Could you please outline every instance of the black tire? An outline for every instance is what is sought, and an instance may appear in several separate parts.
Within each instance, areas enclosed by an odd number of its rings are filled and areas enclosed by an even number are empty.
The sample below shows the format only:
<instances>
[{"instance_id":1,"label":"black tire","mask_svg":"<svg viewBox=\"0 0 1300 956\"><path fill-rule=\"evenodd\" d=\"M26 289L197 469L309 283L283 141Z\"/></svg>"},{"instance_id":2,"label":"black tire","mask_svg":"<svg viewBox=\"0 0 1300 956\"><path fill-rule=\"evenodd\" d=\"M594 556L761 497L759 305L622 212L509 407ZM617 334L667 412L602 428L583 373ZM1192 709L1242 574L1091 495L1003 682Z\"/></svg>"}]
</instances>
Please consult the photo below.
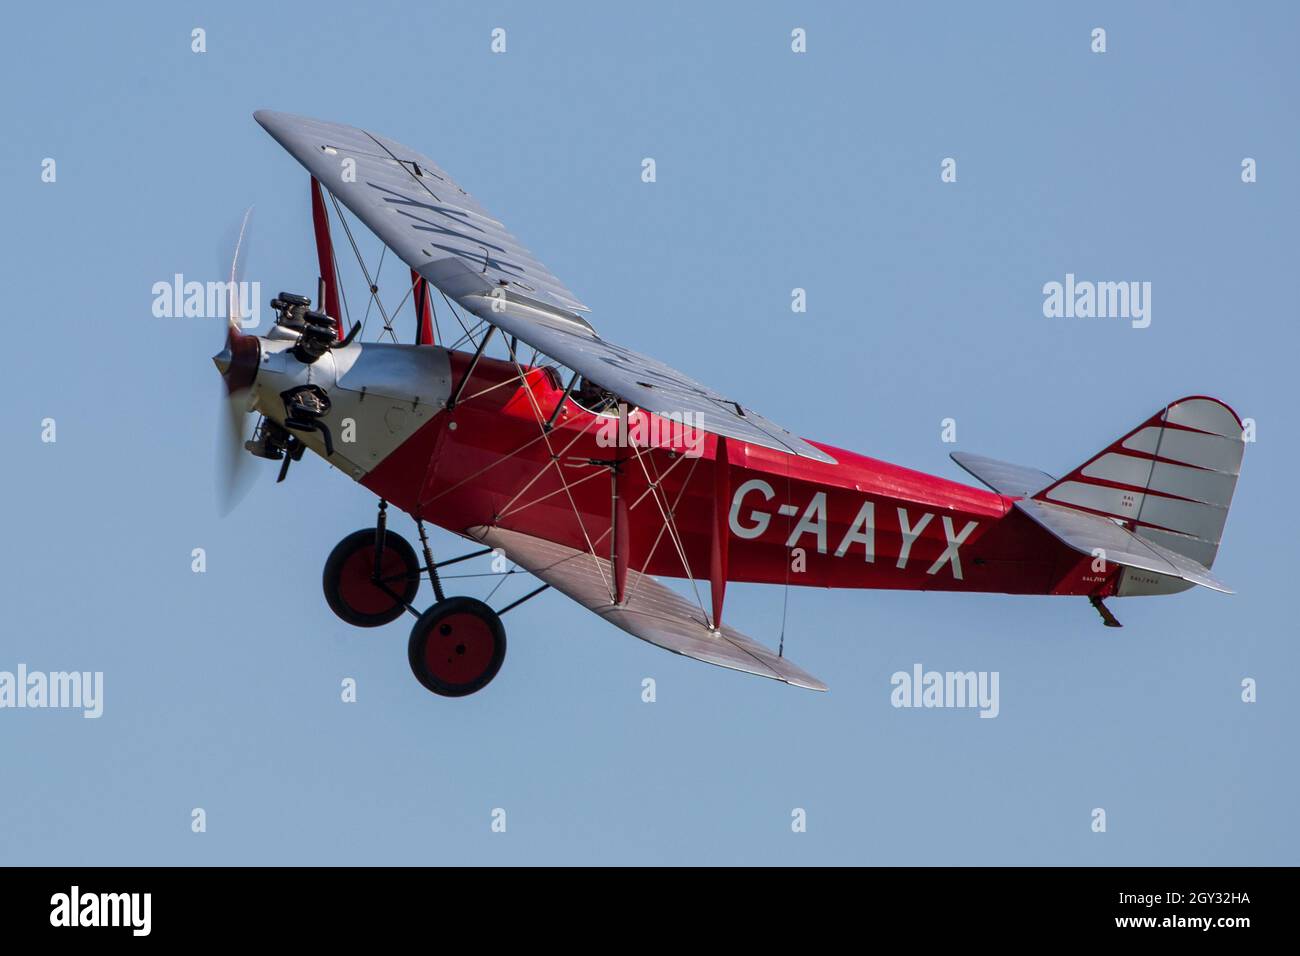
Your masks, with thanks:
<instances>
[{"instance_id":1,"label":"black tire","mask_svg":"<svg viewBox=\"0 0 1300 956\"><path fill-rule=\"evenodd\" d=\"M500 669L506 652L506 634L500 618L488 605L474 598L460 596L449 598L430 607L413 626L408 645L408 661L417 680L429 691L443 697L461 697L477 692L490 683Z\"/></svg>"},{"instance_id":2,"label":"black tire","mask_svg":"<svg viewBox=\"0 0 1300 956\"><path fill-rule=\"evenodd\" d=\"M400 617L415 599L420 586L420 566L413 548L403 537L389 530L385 533L383 550L384 582L392 595L373 583L375 528L358 530L344 538L332 551L325 564L322 581L326 601L337 616L348 624L360 627L377 627L390 623Z\"/></svg>"}]
</instances>

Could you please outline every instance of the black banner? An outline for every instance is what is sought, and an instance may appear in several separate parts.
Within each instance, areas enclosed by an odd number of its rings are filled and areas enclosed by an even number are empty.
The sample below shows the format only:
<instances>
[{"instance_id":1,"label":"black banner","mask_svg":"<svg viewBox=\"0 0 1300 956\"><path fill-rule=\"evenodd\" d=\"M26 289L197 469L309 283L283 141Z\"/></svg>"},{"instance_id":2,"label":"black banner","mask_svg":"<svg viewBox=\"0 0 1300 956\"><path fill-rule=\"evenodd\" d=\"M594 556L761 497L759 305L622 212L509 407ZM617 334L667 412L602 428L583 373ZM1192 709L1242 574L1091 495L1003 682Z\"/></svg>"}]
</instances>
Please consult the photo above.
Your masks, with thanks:
<instances>
[{"instance_id":1,"label":"black banner","mask_svg":"<svg viewBox=\"0 0 1300 956\"><path fill-rule=\"evenodd\" d=\"M925 938L1011 939L1087 935L1185 940L1195 937L1227 942L1258 929L1278 931L1287 923L1280 913L1294 872L1280 869L1216 868L1061 869L1053 868L620 870L257 868L36 868L1 870L0 914L8 940L40 936L51 942L74 933L81 944L105 939L215 942L285 937L301 941L373 940L395 931L413 931L429 922L482 927L537 920L595 925L626 919L625 933L662 939L672 928L698 929L700 920L738 938L851 932L856 939L909 926L923 930Z\"/></svg>"}]
</instances>

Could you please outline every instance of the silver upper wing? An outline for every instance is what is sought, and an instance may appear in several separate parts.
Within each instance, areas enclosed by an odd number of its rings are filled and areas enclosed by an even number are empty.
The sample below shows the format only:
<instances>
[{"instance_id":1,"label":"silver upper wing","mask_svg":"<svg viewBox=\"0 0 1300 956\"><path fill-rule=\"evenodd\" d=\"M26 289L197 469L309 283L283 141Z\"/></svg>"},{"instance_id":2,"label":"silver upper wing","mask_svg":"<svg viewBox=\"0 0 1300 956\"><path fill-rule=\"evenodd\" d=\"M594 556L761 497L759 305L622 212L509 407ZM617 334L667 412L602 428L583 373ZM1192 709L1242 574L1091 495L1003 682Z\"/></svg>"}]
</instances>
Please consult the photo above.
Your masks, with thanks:
<instances>
[{"instance_id":1,"label":"silver upper wing","mask_svg":"<svg viewBox=\"0 0 1300 956\"><path fill-rule=\"evenodd\" d=\"M356 128L283 113L258 110L254 118L327 189L340 200L408 264L454 298L501 288L544 305L573 313L587 308L499 222L429 158L388 139Z\"/></svg>"},{"instance_id":2,"label":"silver upper wing","mask_svg":"<svg viewBox=\"0 0 1300 956\"><path fill-rule=\"evenodd\" d=\"M626 598L622 606L612 603L609 582L613 573L609 561L556 543L506 529L480 526L468 530L468 534L490 547L499 549L512 561L614 625L647 642L691 658L813 690L826 691L826 685L747 636L724 624L719 631L710 631L700 610L653 577L628 569L626 581Z\"/></svg>"},{"instance_id":3,"label":"silver upper wing","mask_svg":"<svg viewBox=\"0 0 1300 956\"><path fill-rule=\"evenodd\" d=\"M387 138L355 128L272 111L257 111L254 118L327 189L414 270L469 311L638 406L661 415L691 415L690 422L708 432L834 464L833 457L745 407L660 362L602 339L579 314L588 309L498 221L429 158Z\"/></svg>"}]
</instances>

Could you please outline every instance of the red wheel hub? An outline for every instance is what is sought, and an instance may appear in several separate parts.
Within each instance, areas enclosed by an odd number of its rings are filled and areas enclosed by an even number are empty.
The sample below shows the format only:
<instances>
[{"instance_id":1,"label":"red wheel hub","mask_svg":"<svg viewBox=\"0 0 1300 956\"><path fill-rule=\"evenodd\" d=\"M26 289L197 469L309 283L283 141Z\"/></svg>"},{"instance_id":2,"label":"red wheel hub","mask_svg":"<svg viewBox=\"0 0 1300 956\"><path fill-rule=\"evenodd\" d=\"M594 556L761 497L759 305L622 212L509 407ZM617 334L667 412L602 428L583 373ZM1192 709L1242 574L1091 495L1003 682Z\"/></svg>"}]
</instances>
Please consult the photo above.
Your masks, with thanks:
<instances>
[{"instance_id":1,"label":"red wheel hub","mask_svg":"<svg viewBox=\"0 0 1300 956\"><path fill-rule=\"evenodd\" d=\"M338 587L340 596L349 607L362 614L380 614L393 608L399 601L372 582L375 558L374 545L368 545L353 552L345 561L341 570ZM401 555L395 550L386 548L382 559L380 577L385 580L388 588L396 594L401 594L405 588L404 576L407 570Z\"/></svg>"},{"instance_id":2,"label":"red wheel hub","mask_svg":"<svg viewBox=\"0 0 1300 956\"><path fill-rule=\"evenodd\" d=\"M495 635L486 621L474 614L466 612L454 612L440 619L431 630L424 648L425 665L430 674L448 684L468 684L484 674L491 665L496 647Z\"/></svg>"}]
</instances>

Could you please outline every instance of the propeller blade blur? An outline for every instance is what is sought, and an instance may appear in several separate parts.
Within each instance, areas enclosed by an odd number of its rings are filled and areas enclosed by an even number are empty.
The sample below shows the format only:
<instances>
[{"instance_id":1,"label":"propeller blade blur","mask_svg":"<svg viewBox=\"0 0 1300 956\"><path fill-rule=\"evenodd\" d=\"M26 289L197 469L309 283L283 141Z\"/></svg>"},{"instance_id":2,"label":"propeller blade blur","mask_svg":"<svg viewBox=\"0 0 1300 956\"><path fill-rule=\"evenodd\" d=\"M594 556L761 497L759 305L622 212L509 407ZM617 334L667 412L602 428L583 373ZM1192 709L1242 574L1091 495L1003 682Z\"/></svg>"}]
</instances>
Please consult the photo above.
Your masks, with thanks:
<instances>
[{"instance_id":1,"label":"propeller blade blur","mask_svg":"<svg viewBox=\"0 0 1300 956\"><path fill-rule=\"evenodd\" d=\"M244 447L247 425L247 390L243 390L221 396L222 420L219 424L217 456L218 508L223 517L229 514L247 494L257 475L255 464Z\"/></svg>"},{"instance_id":2,"label":"propeller blade blur","mask_svg":"<svg viewBox=\"0 0 1300 956\"><path fill-rule=\"evenodd\" d=\"M216 456L218 507L222 516L228 515L247 493L257 474L244 445L246 437L249 389L260 360L260 349L257 338L242 333L238 285L246 255L248 228L252 212L251 205L243 216L230 265L227 310L227 323L224 347L212 359L223 379L224 390Z\"/></svg>"}]
</instances>

